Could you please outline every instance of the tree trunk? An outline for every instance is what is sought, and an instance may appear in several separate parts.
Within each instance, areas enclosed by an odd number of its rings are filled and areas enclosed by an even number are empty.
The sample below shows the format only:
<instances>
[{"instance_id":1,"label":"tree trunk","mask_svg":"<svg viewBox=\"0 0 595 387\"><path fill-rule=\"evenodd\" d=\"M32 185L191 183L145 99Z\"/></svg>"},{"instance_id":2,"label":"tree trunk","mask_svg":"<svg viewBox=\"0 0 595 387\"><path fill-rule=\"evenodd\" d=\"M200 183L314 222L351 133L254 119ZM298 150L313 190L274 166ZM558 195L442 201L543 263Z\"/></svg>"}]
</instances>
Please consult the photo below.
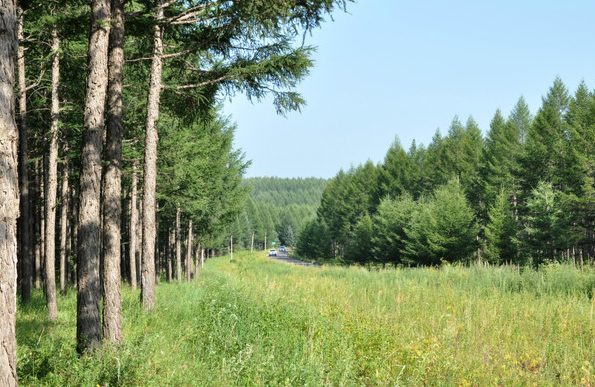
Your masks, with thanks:
<instances>
[{"instance_id":1,"label":"tree trunk","mask_svg":"<svg viewBox=\"0 0 595 387\"><path fill-rule=\"evenodd\" d=\"M45 213L45 282L45 292L49 321L57 320L58 316L55 273L56 269L55 249L56 231L56 210L58 181L57 174L58 146L59 110L59 97L58 93L60 72L59 59L60 42L58 37L57 28L52 28L52 47L53 57L52 68L51 117L51 124L49 134L49 153L47 167L47 179Z\"/></svg>"},{"instance_id":2,"label":"tree trunk","mask_svg":"<svg viewBox=\"0 0 595 387\"><path fill-rule=\"evenodd\" d=\"M230 239L230 243L229 247L230 251L230 261L234 260L233 259L233 237L231 234Z\"/></svg>"},{"instance_id":3,"label":"tree trunk","mask_svg":"<svg viewBox=\"0 0 595 387\"><path fill-rule=\"evenodd\" d=\"M78 222L80 210L80 194L80 187L74 185L72 191L72 223L71 231L72 237L72 248L76 250L78 248L79 238L79 222ZM73 279L72 283L74 287L78 289L78 254L73 254L73 264L74 266L72 271Z\"/></svg>"},{"instance_id":4,"label":"tree trunk","mask_svg":"<svg viewBox=\"0 0 595 387\"><path fill-rule=\"evenodd\" d=\"M163 0L156 0L156 22L154 26L153 48L147 106L145 142L143 205L143 253L141 283L141 302L147 310L154 308L155 298L154 252L155 248L155 200L158 138L157 127L159 112L162 70L162 61L161 57L163 49L162 32L160 22L164 16L164 12L161 6Z\"/></svg>"},{"instance_id":5,"label":"tree trunk","mask_svg":"<svg viewBox=\"0 0 595 387\"><path fill-rule=\"evenodd\" d=\"M121 279L120 265L121 253L121 180L122 158L123 113L124 23L124 7L123 0L112 0L111 9L112 14L109 41L108 74L109 72L108 85L107 134L105 155L106 165L103 185L103 208L104 212L103 229L103 245L104 255L103 278L103 337L116 346L122 343L121 300L121 291L120 287Z\"/></svg>"},{"instance_id":6,"label":"tree trunk","mask_svg":"<svg viewBox=\"0 0 595 387\"><path fill-rule=\"evenodd\" d=\"M0 352L0 386L12 387L17 386L16 351L16 339L15 335L16 317L17 269L17 219L19 215L18 147L19 136L16 125L15 116L15 91L14 64L18 44L17 31L16 0L0 0L0 23L2 30L0 37L0 118L0 185L0 290L2 294L0 298L0 341L2 348Z\"/></svg>"},{"instance_id":7,"label":"tree trunk","mask_svg":"<svg viewBox=\"0 0 595 387\"><path fill-rule=\"evenodd\" d=\"M136 275L136 281L138 285L140 279L141 267L143 259L142 248L143 234L142 221L143 217L142 210L143 206L142 195L137 202L139 208L138 212L137 229L136 227L137 237L136 235L137 240L135 258L136 256L135 263L136 267L135 271Z\"/></svg>"},{"instance_id":8,"label":"tree trunk","mask_svg":"<svg viewBox=\"0 0 595 387\"><path fill-rule=\"evenodd\" d=\"M42 268L44 260L44 233L45 227L44 216L44 204L45 200L44 195L44 170L42 161L38 160L36 163L36 168L37 194L36 217L35 228L36 226L36 244L35 281L35 288L40 290L42 277Z\"/></svg>"},{"instance_id":9,"label":"tree trunk","mask_svg":"<svg viewBox=\"0 0 595 387\"><path fill-rule=\"evenodd\" d=\"M131 201L130 219L129 242L129 264L131 287L136 290L137 286L136 258L138 241L137 236L138 223L139 217L137 205L138 190L137 188L138 180L136 170L136 160L133 165L132 178Z\"/></svg>"},{"instance_id":10,"label":"tree trunk","mask_svg":"<svg viewBox=\"0 0 595 387\"><path fill-rule=\"evenodd\" d=\"M194 279L195 281L198 280L199 274L199 264L201 245L199 239L195 252L195 256L194 263L195 261L194 268Z\"/></svg>"},{"instance_id":11,"label":"tree trunk","mask_svg":"<svg viewBox=\"0 0 595 387\"><path fill-rule=\"evenodd\" d=\"M19 262L22 269L21 274L23 277L21 281L21 299L23 303L29 302L33 281L33 257L31 249L32 244L31 229L29 187L28 158L28 132L27 109L27 97L24 50L23 46L19 44L17 57L18 73L18 97L20 122L19 135L19 170L20 198L19 237L20 251ZM23 12L19 8L18 38L20 42L24 40L23 27Z\"/></svg>"},{"instance_id":12,"label":"tree trunk","mask_svg":"<svg viewBox=\"0 0 595 387\"><path fill-rule=\"evenodd\" d=\"M252 231L251 238L251 250L249 251L253 252L254 244L254 233L255 235L254 231Z\"/></svg>"},{"instance_id":13,"label":"tree trunk","mask_svg":"<svg viewBox=\"0 0 595 387\"><path fill-rule=\"evenodd\" d=\"M188 229L187 247L186 262L186 279L188 282L192 280L192 274L193 270L192 263L192 255L193 247L192 249L193 237L193 227L192 220L189 220Z\"/></svg>"},{"instance_id":14,"label":"tree trunk","mask_svg":"<svg viewBox=\"0 0 595 387\"><path fill-rule=\"evenodd\" d=\"M155 221L155 228L156 232L155 243L155 284L159 286L160 280L160 254L159 231L159 218L160 217L156 216ZM158 212L158 202L156 202L156 212Z\"/></svg>"},{"instance_id":15,"label":"tree trunk","mask_svg":"<svg viewBox=\"0 0 595 387\"><path fill-rule=\"evenodd\" d=\"M181 254L181 227L180 223L181 209L177 207L176 214L176 278L178 282L182 281L182 273Z\"/></svg>"},{"instance_id":16,"label":"tree trunk","mask_svg":"<svg viewBox=\"0 0 595 387\"><path fill-rule=\"evenodd\" d=\"M68 189L69 171L69 166L67 161L64 161L63 166L63 173L61 189L61 195L62 201L60 219L60 293L65 296L66 292L66 288L68 280L68 269L67 260L70 257L67 255L68 247L67 249L68 237L68 221L69 197L70 197ZM65 156L67 152L67 146L64 149Z\"/></svg>"},{"instance_id":17,"label":"tree trunk","mask_svg":"<svg viewBox=\"0 0 595 387\"><path fill-rule=\"evenodd\" d=\"M172 272L173 268L172 266L173 256L175 249L175 230L173 227L169 226L169 238L167 258L167 282L171 284L172 278Z\"/></svg>"},{"instance_id":18,"label":"tree trunk","mask_svg":"<svg viewBox=\"0 0 595 387\"><path fill-rule=\"evenodd\" d=\"M77 328L77 349L79 353L92 351L101 345L101 336L100 300L101 294L99 273L100 251L100 218L101 151L104 126L105 100L107 85L107 65L110 17L110 7L109 0L93 0L91 6L91 28L89 40L88 63L84 115L84 123L82 141L80 193L78 267Z\"/></svg>"}]
</instances>

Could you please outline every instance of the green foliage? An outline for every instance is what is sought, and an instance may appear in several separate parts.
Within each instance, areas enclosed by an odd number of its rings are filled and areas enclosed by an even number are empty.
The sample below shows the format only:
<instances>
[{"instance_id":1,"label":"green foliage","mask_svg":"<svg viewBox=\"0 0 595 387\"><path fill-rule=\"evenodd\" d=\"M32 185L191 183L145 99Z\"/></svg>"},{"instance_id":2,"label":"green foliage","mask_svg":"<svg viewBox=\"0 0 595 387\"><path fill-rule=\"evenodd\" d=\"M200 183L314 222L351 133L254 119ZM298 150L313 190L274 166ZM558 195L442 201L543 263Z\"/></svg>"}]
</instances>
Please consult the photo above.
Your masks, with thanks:
<instances>
[{"instance_id":1,"label":"green foliage","mask_svg":"<svg viewBox=\"0 0 595 387\"><path fill-rule=\"evenodd\" d=\"M242 212L237 216L243 219L241 227L235 227L229 232L241 240L250 241L253 231L256 249L265 249L271 246L264 246L265 234L268 242L274 241L282 245L295 246L300 231L309 220L315 218L317 209L322 193L328 181L324 179L312 178L295 178L291 179L274 177L267 178L248 178L242 180L241 187L250 190L249 198L246 202ZM250 248L249 244L239 245L235 248Z\"/></svg>"},{"instance_id":2,"label":"green foliage","mask_svg":"<svg viewBox=\"0 0 595 387\"><path fill-rule=\"evenodd\" d=\"M490 263L499 264L506 262L514 262L518 261L516 239L518 225L513 213L509 200L509 194L502 188L488 212L488 222L485 229L485 257Z\"/></svg>"},{"instance_id":3,"label":"green foliage","mask_svg":"<svg viewBox=\"0 0 595 387\"><path fill-rule=\"evenodd\" d=\"M414 216L418 210L418 205L410 195L406 194L396 199L385 198L381 202L376 213L373 218L373 232L372 239L374 256L380 263L391 263L395 264L402 263L402 256L405 249L407 238L406 230Z\"/></svg>"},{"instance_id":4,"label":"green foliage","mask_svg":"<svg viewBox=\"0 0 595 387\"><path fill-rule=\"evenodd\" d=\"M448 184L436 190L432 198L426 201L421 201L417 210L412 215L411 223L405 228L406 239L403 253L405 257L404 261L415 264L436 265L447 262L467 261L476 248L476 242L477 228L474 221L474 214L459 183L455 180L451 180Z\"/></svg>"},{"instance_id":5,"label":"green foliage","mask_svg":"<svg viewBox=\"0 0 595 387\"><path fill-rule=\"evenodd\" d=\"M374 259L372 238L373 236L373 225L371 217L366 213L355 225L352 238L347 242L346 249L345 260L350 263L356 263L363 264Z\"/></svg>"},{"instance_id":6,"label":"green foliage","mask_svg":"<svg viewBox=\"0 0 595 387\"><path fill-rule=\"evenodd\" d=\"M331 258L333 254L332 247L332 241L330 233L326 225L314 219L306 223L306 224L300 233L297 242L297 252L299 256L312 259L327 258Z\"/></svg>"},{"instance_id":7,"label":"green foliage","mask_svg":"<svg viewBox=\"0 0 595 387\"><path fill-rule=\"evenodd\" d=\"M533 252L532 256L534 264L541 264L547 260L551 261L560 259L566 243L567 219L560 200L560 194L553 189L552 183L540 182L536 188L532 191L532 195L527 202L528 213L524 218L524 227L521 234L521 240L527 248L529 252Z\"/></svg>"}]
</instances>

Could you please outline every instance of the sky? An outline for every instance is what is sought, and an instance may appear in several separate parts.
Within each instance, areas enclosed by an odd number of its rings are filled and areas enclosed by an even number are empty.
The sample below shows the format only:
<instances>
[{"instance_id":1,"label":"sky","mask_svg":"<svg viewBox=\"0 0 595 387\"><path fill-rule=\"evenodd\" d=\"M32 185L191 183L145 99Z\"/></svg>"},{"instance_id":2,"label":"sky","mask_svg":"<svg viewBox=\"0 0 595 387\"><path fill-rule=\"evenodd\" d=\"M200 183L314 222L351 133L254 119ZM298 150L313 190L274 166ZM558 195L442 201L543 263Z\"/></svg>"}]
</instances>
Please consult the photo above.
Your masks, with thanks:
<instances>
[{"instance_id":1,"label":"sky","mask_svg":"<svg viewBox=\"0 0 595 387\"><path fill-rule=\"evenodd\" d=\"M308 101L300 112L291 112L285 117L276 114L271 100L249 101L240 94L225 102L223 111L237 126L234 143L253 162L245 176L312 177L332 178L340 169L346 170L370 160L379 164L396 138L406 150L413 141L427 145L438 128L445 135L455 115L464 123L472 116L485 134L497 108L507 117L519 98L523 96L534 115L556 77L560 77L572 94L583 79L590 90L595 88L595 3L591 0L481 0L361 0L348 4L347 13L338 11L307 39L305 44L317 47L310 75L295 89Z\"/></svg>"}]
</instances>

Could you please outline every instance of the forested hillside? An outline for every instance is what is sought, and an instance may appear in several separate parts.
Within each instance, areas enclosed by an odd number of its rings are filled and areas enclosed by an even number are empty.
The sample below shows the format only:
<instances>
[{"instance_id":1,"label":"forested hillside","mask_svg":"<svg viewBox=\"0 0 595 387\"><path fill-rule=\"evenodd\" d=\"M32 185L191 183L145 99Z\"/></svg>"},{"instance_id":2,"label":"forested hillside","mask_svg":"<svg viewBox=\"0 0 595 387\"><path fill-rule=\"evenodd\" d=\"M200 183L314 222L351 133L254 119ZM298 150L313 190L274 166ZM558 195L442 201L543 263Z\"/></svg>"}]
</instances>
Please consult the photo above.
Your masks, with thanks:
<instances>
[{"instance_id":1,"label":"forested hillside","mask_svg":"<svg viewBox=\"0 0 595 387\"><path fill-rule=\"evenodd\" d=\"M595 257L595 94L584 83L571 95L561 80L557 78L543 99L542 105L533 117L522 97L507 118L497 109L485 136L472 118L463 123L455 116L446 135L437 132L428 146L412 144L407 152L397 140L389 149L382 163L375 165L370 162L347 171L340 171L330 182L323 193L317 220L308 222L298 242L299 254L310 257L338 258L351 263L365 263L421 265L438 265L444 262L467 262L474 260L498 264L506 262L538 265L545 262L568 261L580 264Z\"/></svg>"},{"instance_id":2,"label":"forested hillside","mask_svg":"<svg viewBox=\"0 0 595 387\"><path fill-rule=\"evenodd\" d=\"M323 192L328 180L319 178L289 178L266 177L262 178L250 178L242 180L242 186L250 190L250 194L243 212L239 216L228 232L234 236L234 249L265 249L265 238L267 247L273 247L272 242L277 246L283 245L295 246L300 231L306 222L316 217L316 212ZM252 236L254 236L254 246L252 246Z\"/></svg>"}]
</instances>

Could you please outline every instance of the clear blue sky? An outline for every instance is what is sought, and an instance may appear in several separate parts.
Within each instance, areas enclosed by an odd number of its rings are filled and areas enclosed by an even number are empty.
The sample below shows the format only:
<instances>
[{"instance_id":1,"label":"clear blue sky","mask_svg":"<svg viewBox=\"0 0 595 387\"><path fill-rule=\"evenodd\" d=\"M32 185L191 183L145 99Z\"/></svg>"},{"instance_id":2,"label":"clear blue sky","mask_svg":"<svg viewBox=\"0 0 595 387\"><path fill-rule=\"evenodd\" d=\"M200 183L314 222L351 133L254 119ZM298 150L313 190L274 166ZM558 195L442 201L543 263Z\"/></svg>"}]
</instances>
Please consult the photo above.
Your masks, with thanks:
<instances>
[{"instance_id":1,"label":"clear blue sky","mask_svg":"<svg viewBox=\"0 0 595 387\"><path fill-rule=\"evenodd\" d=\"M539 109L541 100L558 75L573 94L583 78L591 90L595 84L595 3L591 0L497 0L488 1L466 0L362 0L348 6L348 13L337 12L305 42L318 48L314 58L316 63L309 76L297 89L309 103L300 112L289 113L287 117L277 116L270 101L251 104L243 95L236 95L232 101L226 100L224 110L237 125L235 145L253 162L246 176L315 177L331 178L340 170L371 160L375 163L381 162L396 136L406 150L413 140L427 145L438 127L445 134L454 116L458 115L463 123L472 115L485 134L495 111L500 108L506 117L520 96L524 96L533 114Z\"/></svg>"}]
</instances>

